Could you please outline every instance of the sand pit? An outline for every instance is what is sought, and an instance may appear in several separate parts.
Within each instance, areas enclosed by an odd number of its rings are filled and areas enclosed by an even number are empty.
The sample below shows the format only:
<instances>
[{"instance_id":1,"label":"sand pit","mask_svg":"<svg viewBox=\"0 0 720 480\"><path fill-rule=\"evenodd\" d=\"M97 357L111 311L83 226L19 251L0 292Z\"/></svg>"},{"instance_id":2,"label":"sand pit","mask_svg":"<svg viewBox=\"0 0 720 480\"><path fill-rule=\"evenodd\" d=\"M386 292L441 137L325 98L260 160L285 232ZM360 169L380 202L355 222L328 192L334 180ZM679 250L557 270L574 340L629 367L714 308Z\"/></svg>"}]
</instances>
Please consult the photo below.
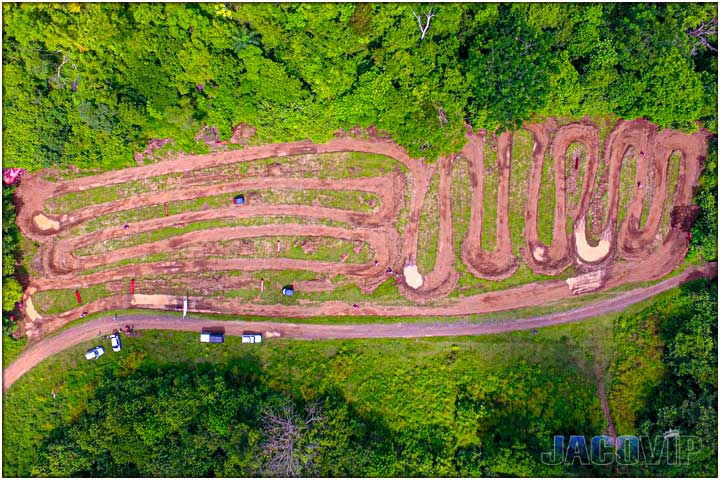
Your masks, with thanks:
<instances>
[{"instance_id":1,"label":"sand pit","mask_svg":"<svg viewBox=\"0 0 720 480\"><path fill-rule=\"evenodd\" d=\"M34 306L30 297L29 296L25 302L26 306L26 313L29 318L33 321L40 319L42 319L42 316L38 313L34 307Z\"/></svg>"},{"instance_id":2,"label":"sand pit","mask_svg":"<svg viewBox=\"0 0 720 480\"><path fill-rule=\"evenodd\" d=\"M597 246L593 247L589 245L586 239L584 221L579 222L575 230L576 248L579 258L583 261L589 263L597 262L605 258L609 253L611 244L610 240L612 234L604 231Z\"/></svg>"},{"instance_id":3,"label":"sand pit","mask_svg":"<svg viewBox=\"0 0 720 480\"><path fill-rule=\"evenodd\" d=\"M420 274L416 265L406 265L403 270L403 272L407 285L415 289L420 288L423 284L423 278L421 274Z\"/></svg>"},{"instance_id":4,"label":"sand pit","mask_svg":"<svg viewBox=\"0 0 720 480\"><path fill-rule=\"evenodd\" d=\"M532 253L534 258L538 261L542 262L546 261L547 258L546 253L547 249L545 247L537 246L533 248Z\"/></svg>"},{"instance_id":5,"label":"sand pit","mask_svg":"<svg viewBox=\"0 0 720 480\"><path fill-rule=\"evenodd\" d=\"M164 307L164 306L176 303L180 304L181 299L178 297L167 295L154 295L138 294L134 294L131 301L131 305L135 306L138 305L146 305L159 306Z\"/></svg>"},{"instance_id":6,"label":"sand pit","mask_svg":"<svg viewBox=\"0 0 720 480\"><path fill-rule=\"evenodd\" d=\"M38 214L33 219L36 226L42 230L58 230L60 226L59 222L51 219L42 214Z\"/></svg>"}]
</instances>

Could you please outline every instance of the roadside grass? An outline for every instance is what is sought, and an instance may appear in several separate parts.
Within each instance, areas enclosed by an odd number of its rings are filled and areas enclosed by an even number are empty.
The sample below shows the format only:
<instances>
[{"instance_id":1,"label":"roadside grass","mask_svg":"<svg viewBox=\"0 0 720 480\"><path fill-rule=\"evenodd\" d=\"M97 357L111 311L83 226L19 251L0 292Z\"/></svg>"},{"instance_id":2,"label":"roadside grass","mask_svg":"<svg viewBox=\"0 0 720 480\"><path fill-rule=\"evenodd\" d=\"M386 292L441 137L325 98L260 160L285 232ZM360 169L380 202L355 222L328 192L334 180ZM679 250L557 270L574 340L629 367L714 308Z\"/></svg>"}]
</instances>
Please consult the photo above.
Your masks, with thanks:
<instances>
[{"instance_id":1,"label":"roadside grass","mask_svg":"<svg viewBox=\"0 0 720 480\"><path fill-rule=\"evenodd\" d=\"M487 251L494 251L496 244L496 231L497 203L498 180L497 163L497 142L495 138L489 137L486 141L484 147L484 178L478 180L484 182L482 232L481 247Z\"/></svg>"},{"instance_id":2,"label":"roadside grass","mask_svg":"<svg viewBox=\"0 0 720 480\"><path fill-rule=\"evenodd\" d=\"M55 315L72 309L79 306L74 293L76 289L63 289L61 290L51 290L39 291L33 294L32 299L35 309L42 315ZM87 287L79 288L79 290L83 304L86 304L99 299L111 296L112 292L109 291L104 284L98 284Z\"/></svg>"},{"instance_id":3,"label":"roadside grass","mask_svg":"<svg viewBox=\"0 0 720 480\"><path fill-rule=\"evenodd\" d=\"M602 428L602 413L595 391L590 355L610 337L612 319L606 319L545 329L538 336L523 332L489 336L405 339L305 341L279 338L250 346L241 344L240 338L227 336L222 345L201 344L196 333L164 331L142 331L140 337L124 337L122 352L112 352L107 341L98 339L75 346L44 361L18 381L3 397L4 471L6 475L27 475L37 450L57 426L71 422L91 407L94 389L100 376L122 376L143 367L161 367L181 363L192 369L205 362L220 367L235 359L253 359L262 366L263 374L256 379L277 390L305 400L337 391L351 403L355 411L392 421L392 429L398 431L432 425L436 428L457 428L455 400L472 385L483 386L491 391L506 371L516 369L518 364L528 364L552 373L552 384L563 391L571 385L576 394L562 401L579 403L570 410L584 410L591 426ZM107 353L95 361L84 360L83 352L98 344L105 345ZM477 429L477 420L467 426L470 433Z\"/></svg>"},{"instance_id":4,"label":"roadside grass","mask_svg":"<svg viewBox=\"0 0 720 480\"><path fill-rule=\"evenodd\" d=\"M595 302L612 299L623 292L652 285L657 282L639 282L616 287L606 291L571 297L538 306L478 314L451 316L369 316L363 315L267 318L263 316L201 313L197 317L229 321L276 321L282 323L342 324L405 323L483 323L548 315L581 307ZM219 291L207 296L247 300L259 305L271 305L276 304L289 305L317 301L337 300L347 302L357 302L370 301L387 305L413 304L398 295L394 279L389 279L370 295L363 295L355 285L340 283L333 292L305 292L296 287L295 296L287 298L281 294L281 286L321 278L311 272L289 271L270 271L248 272L230 271L222 273L256 279L256 288ZM58 331L101 317L106 317L117 314L121 317L132 313L161 316L183 316L179 311L136 309L111 310L88 315L87 317L70 321ZM143 292L142 279L137 279L137 293L154 293L200 296L204 295L189 284L187 288L180 286L176 293L170 288L157 292ZM433 303L439 305L452 303L451 297ZM265 280L265 291L261 293L259 287L261 278ZM73 298L73 289L68 289L62 293ZM665 278L669 278L683 272L679 269ZM356 299L347 296L355 293Z\"/></svg>"},{"instance_id":5,"label":"roadside grass","mask_svg":"<svg viewBox=\"0 0 720 480\"><path fill-rule=\"evenodd\" d=\"M440 173L437 169L431 180L422 205L421 215L418 228L417 262L418 270L422 275L426 275L432 272L436 262L438 243L440 218L439 199L439 193Z\"/></svg>"},{"instance_id":6,"label":"roadside grass","mask_svg":"<svg viewBox=\"0 0 720 480\"><path fill-rule=\"evenodd\" d=\"M12 339L9 335L2 333L2 361L3 369L9 365L21 354L25 347L26 343L26 338L24 337L18 340Z\"/></svg>"}]
</instances>

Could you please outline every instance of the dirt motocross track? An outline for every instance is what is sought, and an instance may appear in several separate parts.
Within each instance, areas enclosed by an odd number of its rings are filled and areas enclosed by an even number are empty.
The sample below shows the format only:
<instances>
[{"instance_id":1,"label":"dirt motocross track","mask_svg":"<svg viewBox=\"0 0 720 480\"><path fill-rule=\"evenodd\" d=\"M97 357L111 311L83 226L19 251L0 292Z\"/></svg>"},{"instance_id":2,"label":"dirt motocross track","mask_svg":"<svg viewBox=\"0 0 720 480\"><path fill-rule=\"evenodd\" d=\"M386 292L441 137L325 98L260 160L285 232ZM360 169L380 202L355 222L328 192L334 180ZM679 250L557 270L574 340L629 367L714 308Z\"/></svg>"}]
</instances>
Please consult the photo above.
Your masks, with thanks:
<instances>
[{"instance_id":1,"label":"dirt motocross track","mask_svg":"<svg viewBox=\"0 0 720 480\"><path fill-rule=\"evenodd\" d=\"M460 154L469 162L472 197L470 224L460 252L469 272L480 279L499 280L512 276L522 261L536 274L558 275L572 265L579 276L572 279L535 282L510 289L454 298L447 296L458 286L451 197L453 163L458 154L442 158L432 165L411 157L401 148L387 139L340 136L324 144L301 142L260 146L204 155L184 156L152 164L54 183L44 180L40 174L24 176L16 192L17 222L24 234L39 243L40 276L32 277L24 298L26 319L20 330L32 341L55 331L84 312L93 313L112 309L139 308L175 310L182 297L121 294L93 301L59 314L42 316L34 311L32 296L38 291L80 288L160 274L185 275L190 279L207 272L295 270L342 276L368 295L388 280L387 267L398 273L417 264L418 253L418 229L431 178L439 174L439 209L437 247L434 267L415 289L397 274L398 291L408 301L392 305L368 301L354 305L340 300L320 301L299 298L290 304L264 304L246 300L189 296L189 309L194 312L291 317L335 315L430 316L455 316L537 306L579 294L610 289L628 283L658 280L673 271L687 254L690 230L696 210L691 201L707 150L705 130L691 135L673 131L661 131L647 120L619 121L600 152L598 127L588 122L559 126L554 120L524 126L534 137L525 216L524 243L515 257L511 243L509 210L510 180L513 174L512 132L497 137L497 165L485 165L484 152L488 132L467 132L467 143ZM207 169L270 158L333 152L363 152L388 156L406 167L372 177L335 179L293 178L280 167L247 176L207 174ZM343 239L372 249L374 257L366 263L347 263L267 256L263 258L208 258L207 253L222 242L284 236ZM372 212L362 212L312 205L229 204L230 195L250 188L286 191L326 190L367 192L378 196L381 204ZM46 202L54 197L109 186L123 187L127 183L170 174L180 175L180 185L173 189L142 193L56 215L49 213ZM115 226L79 236L67 235L68 230L103 215L219 194L228 194L228 206L174 214L130 223L127 230L119 219ZM281 217L303 218L304 223L209 228L83 256L77 250L171 227L181 227L204 221ZM538 217L543 163L553 161L555 201L552 242L546 246L538 239ZM498 172L495 250L482 249L484 173L490 167ZM566 188L569 145L582 144L588 154L576 169L583 180L580 201L569 211ZM607 167L607 194L600 238L594 241L586 219L593 216L591 203L600 166ZM621 176L632 176L639 185L653 186L634 190L624 221L618 222ZM122 265L132 259L170 252L191 252L177 259ZM676 189L669 191L669 163L673 152L681 153ZM623 168L623 158L634 154L636 171ZM396 224L402 210L406 208L408 221L400 232ZM662 219L670 218L664 236L660 236ZM118 263L107 269L90 273L86 270ZM318 222L331 220L345 226L330 226ZM666 198L673 198L671 212L667 212Z\"/></svg>"}]
</instances>

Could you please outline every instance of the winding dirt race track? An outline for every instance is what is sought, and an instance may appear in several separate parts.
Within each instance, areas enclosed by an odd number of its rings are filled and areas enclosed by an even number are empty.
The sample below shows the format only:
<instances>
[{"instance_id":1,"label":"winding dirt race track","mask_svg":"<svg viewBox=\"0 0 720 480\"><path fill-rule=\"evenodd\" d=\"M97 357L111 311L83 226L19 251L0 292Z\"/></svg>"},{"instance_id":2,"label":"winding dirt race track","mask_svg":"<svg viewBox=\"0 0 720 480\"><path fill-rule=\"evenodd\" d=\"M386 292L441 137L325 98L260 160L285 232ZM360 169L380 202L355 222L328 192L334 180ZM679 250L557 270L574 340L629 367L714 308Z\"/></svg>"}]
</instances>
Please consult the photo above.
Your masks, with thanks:
<instances>
[{"instance_id":1,"label":"winding dirt race track","mask_svg":"<svg viewBox=\"0 0 720 480\"><path fill-rule=\"evenodd\" d=\"M714 278L717 274L717 263L711 263L700 269L689 269L683 273L652 286L627 292L614 299L599 302L574 310L557 314L536 317L475 324L455 322L451 323L413 323L334 325L300 324L267 322L220 321L198 318L161 317L150 315L125 315L117 321L107 317L93 320L70 328L53 336L46 338L30 347L3 372L3 391L7 391L19 378L45 359L70 347L97 337L99 332L105 333L118 329L129 322L137 329L146 330L157 329L201 332L202 328L223 329L227 335L241 335L247 331L263 333L267 337L284 337L306 339L345 339L398 337L403 338L472 335L501 333L568 323L623 310L629 306L697 278Z\"/></svg>"},{"instance_id":2,"label":"winding dirt race track","mask_svg":"<svg viewBox=\"0 0 720 480\"><path fill-rule=\"evenodd\" d=\"M510 181L513 177L513 132L497 136L496 166L484 161L488 132L468 132L463 151L429 164L422 159L411 159L407 152L387 139L340 136L324 144L300 142L259 146L204 155L182 156L152 164L52 183L39 174L23 177L16 192L17 222L24 234L39 244L37 271L24 295L24 320L20 330L33 342L78 318L81 312L93 313L122 308L176 309L183 296L159 295L147 287L136 294L115 294L54 315L39 315L32 300L37 291L81 288L161 274L187 277L190 281L207 272L307 271L327 277L306 285L326 291L334 288L327 276L342 275L342 282L358 286L365 295L373 292L388 279L386 268L408 273L418 262L418 250L429 246L418 244L418 229L431 179L439 175L438 230L434 268L417 282L400 274L395 280L404 303L321 301L301 298L289 304L273 304L230 298L189 295L189 311L277 317L309 317L329 315L402 316L456 316L538 306L580 294L610 289L624 284L661 279L678 266L688 251L689 233L697 208L692 205L693 192L707 151L707 131L690 134L662 130L644 120L618 122L600 151L599 128L588 121L561 126L554 120L524 126L534 139L525 210L524 244L514 253L510 232ZM363 192L377 196L380 205L368 212L314 205L252 203L186 212L131 222L125 229L122 220L106 228L77 236L70 231L96 218L171 203L248 190ZM365 152L394 158L397 168L374 177L342 178L292 178L292 169L270 168L244 176L207 171L262 159L315 155L340 152ZM262 258L222 258L223 242L284 236L340 239L369 248L374 258L361 263L266 256ZM577 273L572 279L536 282L501 291L451 297L460 277L455 268L458 255L478 279L499 280L511 277L523 261L535 274L558 275L572 265ZM176 188L121 194L121 198L53 215L46 204L57 197L109 186L122 190L126 184L175 174ZM454 250L451 192L453 162L461 156L469 163L472 194L470 223L459 253ZM555 198L552 241L546 245L539 240L538 221L544 162L552 161ZM498 173L495 243L492 252L482 249L485 173L490 168ZM276 217L303 219L301 223L213 227L152 240L154 230L190 226L199 222L267 219ZM587 155L573 166L582 179L581 199L568 207L568 148L573 144L583 145ZM621 176L631 176L639 184L620 223ZM80 250L144 236L148 242L81 255ZM177 259L131 263L135 259L170 252L183 252ZM676 184L670 189L670 158L677 151L680 155ZM591 206L601 187L606 199L602 212ZM592 217L603 224L599 239L588 227ZM339 327L301 326L306 333ZM635 172L623 166L629 155L636 161ZM401 214L408 216L402 228L397 224Z\"/></svg>"}]
</instances>

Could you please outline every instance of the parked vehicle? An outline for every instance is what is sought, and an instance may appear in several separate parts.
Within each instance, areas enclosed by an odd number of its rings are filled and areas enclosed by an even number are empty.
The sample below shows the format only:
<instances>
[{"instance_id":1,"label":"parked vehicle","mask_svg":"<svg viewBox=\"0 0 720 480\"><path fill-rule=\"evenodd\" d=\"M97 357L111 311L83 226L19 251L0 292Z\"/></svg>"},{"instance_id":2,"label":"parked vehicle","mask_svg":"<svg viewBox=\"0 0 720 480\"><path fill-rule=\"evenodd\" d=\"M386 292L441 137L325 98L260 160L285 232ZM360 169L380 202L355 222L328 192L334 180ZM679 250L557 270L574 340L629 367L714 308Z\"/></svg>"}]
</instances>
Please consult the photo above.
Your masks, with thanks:
<instances>
[{"instance_id":1,"label":"parked vehicle","mask_svg":"<svg viewBox=\"0 0 720 480\"><path fill-rule=\"evenodd\" d=\"M293 296L294 294L294 287L291 285L289 285L282 288L282 294L286 296Z\"/></svg>"},{"instance_id":2,"label":"parked vehicle","mask_svg":"<svg viewBox=\"0 0 720 480\"><path fill-rule=\"evenodd\" d=\"M242 343L261 343L262 339L262 335L260 334L243 334L242 337Z\"/></svg>"},{"instance_id":3,"label":"parked vehicle","mask_svg":"<svg viewBox=\"0 0 720 480\"><path fill-rule=\"evenodd\" d=\"M85 358L89 360L94 360L98 358L106 352L102 346L96 346L96 347L87 351L85 355Z\"/></svg>"},{"instance_id":4,"label":"parked vehicle","mask_svg":"<svg viewBox=\"0 0 720 480\"><path fill-rule=\"evenodd\" d=\"M121 351L122 346L119 334L115 333L113 333L110 337L111 344L113 352L117 352Z\"/></svg>"},{"instance_id":5,"label":"parked vehicle","mask_svg":"<svg viewBox=\"0 0 720 480\"><path fill-rule=\"evenodd\" d=\"M201 332L200 339L201 343L224 343L224 334L216 332Z\"/></svg>"},{"instance_id":6,"label":"parked vehicle","mask_svg":"<svg viewBox=\"0 0 720 480\"><path fill-rule=\"evenodd\" d=\"M245 202L245 198L243 194L238 194L240 195L235 196L233 200L233 204L238 205L243 205Z\"/></svg>"}]
</instances>

